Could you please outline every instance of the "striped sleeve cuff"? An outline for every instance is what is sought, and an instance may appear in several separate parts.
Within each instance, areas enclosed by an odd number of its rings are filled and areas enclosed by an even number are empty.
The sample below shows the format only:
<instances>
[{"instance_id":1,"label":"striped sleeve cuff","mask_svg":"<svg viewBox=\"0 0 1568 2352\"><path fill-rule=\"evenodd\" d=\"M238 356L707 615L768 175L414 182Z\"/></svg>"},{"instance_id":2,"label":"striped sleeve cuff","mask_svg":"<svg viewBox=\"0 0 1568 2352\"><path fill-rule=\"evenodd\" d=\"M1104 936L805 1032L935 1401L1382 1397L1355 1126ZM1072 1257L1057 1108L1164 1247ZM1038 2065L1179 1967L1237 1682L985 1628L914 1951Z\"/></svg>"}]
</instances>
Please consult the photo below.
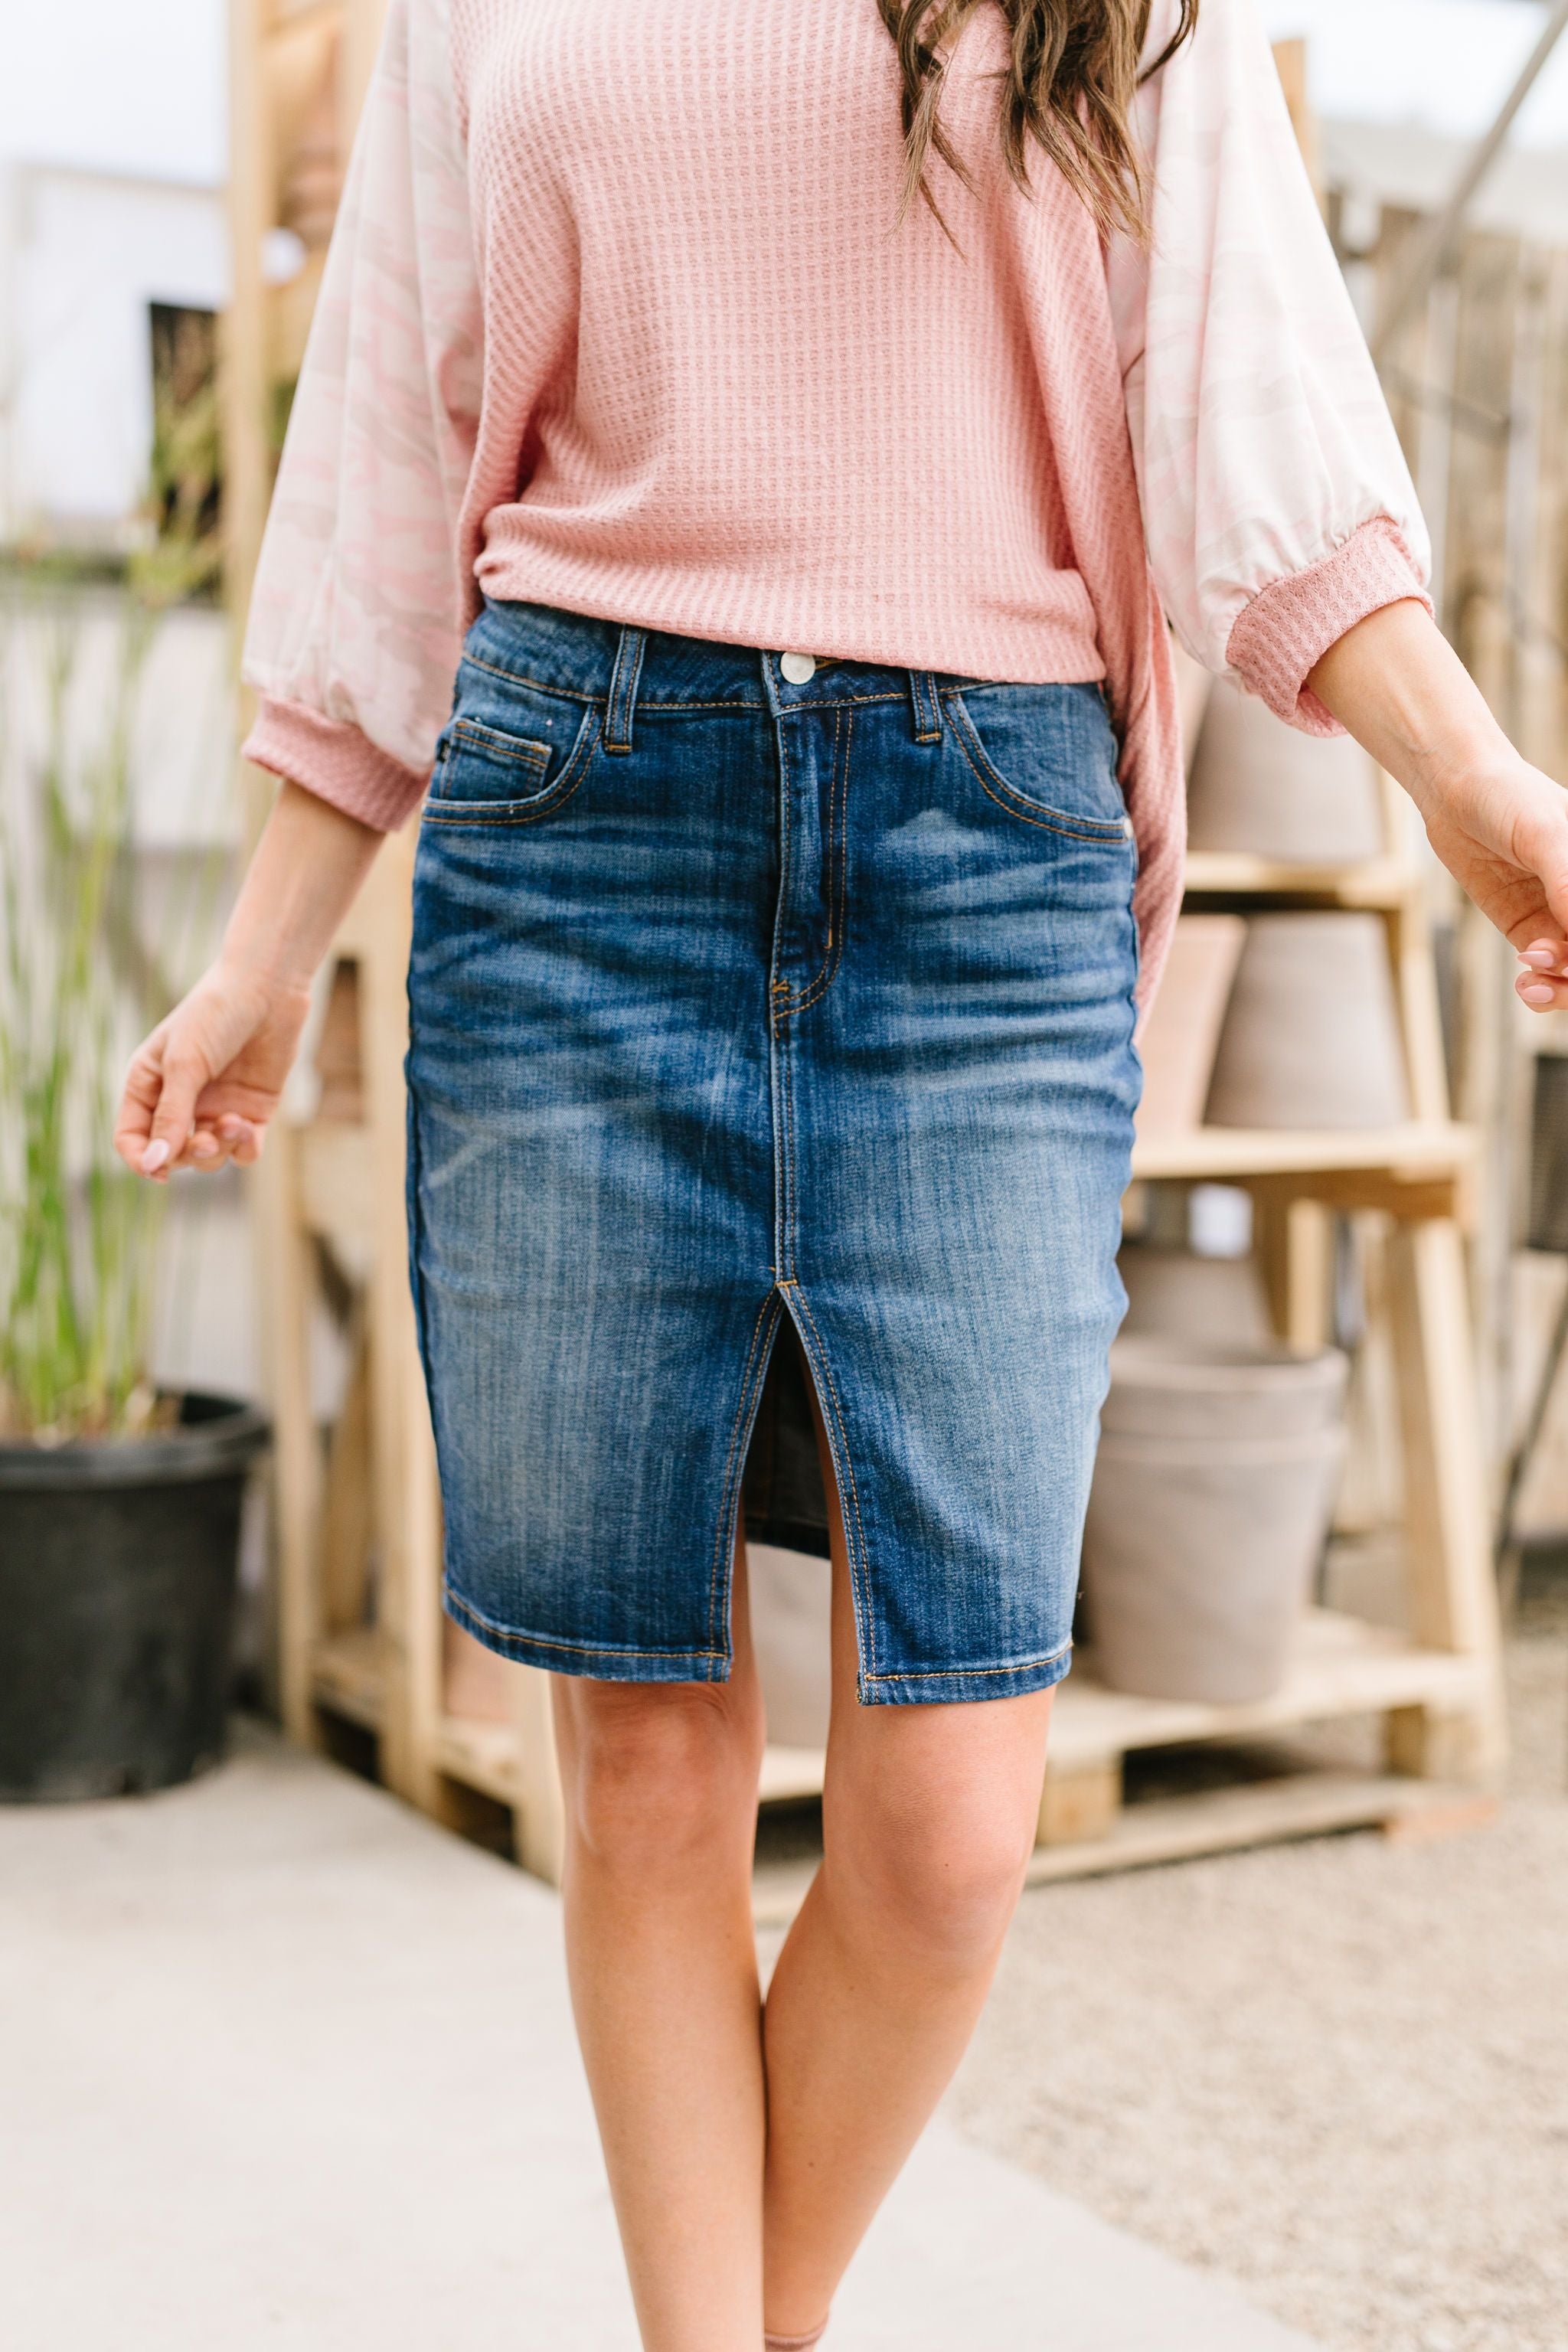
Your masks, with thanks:
<instances>
[{"instance_id":1,"label":"striped sleeve cuff","mask_svg":"<svg viewBox=\"0 0 1568 2352\"><path fill-rule=\"evenodd\" d=\"M358 728L329 719L301 704L263 696L255 723L241 748L243 757L321 797L348 815L383 833L399 828L421 799L427 782L377 748Z\"/></svg>"},{"instance_id":2,"label":"striped sleeve cuff","mask_svg":"<svg viewBox=\"0 0 1568 2352\"><path fill-rule=\"evenodd\" d=\"M1415 598L1431 611L1431 601L1396 523L1385 515L1363 522L1336 551L1300 573L1270 583L1247 604L1231 630L1226 657L1241 680L1279 715L1305 732L1333 736L1346 731L1304 683L1318 660L1347 630L1373 612L1397 601Z\"/></svg>"}]
</instances>

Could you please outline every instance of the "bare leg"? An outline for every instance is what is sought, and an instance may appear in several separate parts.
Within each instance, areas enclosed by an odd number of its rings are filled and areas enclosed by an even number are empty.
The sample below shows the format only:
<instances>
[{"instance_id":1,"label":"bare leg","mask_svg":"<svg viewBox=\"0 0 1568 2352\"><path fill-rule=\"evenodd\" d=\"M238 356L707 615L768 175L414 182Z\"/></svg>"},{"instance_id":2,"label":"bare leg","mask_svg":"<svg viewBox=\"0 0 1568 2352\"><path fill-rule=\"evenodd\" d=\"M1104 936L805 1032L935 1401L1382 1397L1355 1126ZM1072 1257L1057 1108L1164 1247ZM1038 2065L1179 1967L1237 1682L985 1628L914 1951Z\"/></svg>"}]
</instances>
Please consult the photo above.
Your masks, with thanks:
<instances>
[{"instance_id":1,"label":"bare leg","mask_svg":"<svg viewBox=\"0 0 1568 2352\"><path fill-rule=\"evenodd\" d=\"M734 1670L727 1685L628 1685L557 1677L553 1699L567 1811L567 1849L563 1887L567 1958L574 2003L646 2352L754 2352L763 2336L761 2222L764 2118L759 1987L752 1919L751 1876L763 1720L749 1631L742 1549L736 1565Z\"/></svg>"},{"instance_id":2,"label":"bare leg","mask_svg":"<svg viewBox=\"0 0 1568 2352\"><path fill-rule=\"evenodd\" d=\"M861 1706L855 1701L856 1639L841 1521L819 1418L818 1443L835 1523L833 1540L834 1692L824 1802L825 1860L780 1955L764 2012L768 2116L764 2210L765 2325L776 2336L805 2335L822 2320L846 2265L953 2072L984 2002L1035 1836L1052 1693L1047 1691L974 1704Z\"/></svg>"}]
</instances>

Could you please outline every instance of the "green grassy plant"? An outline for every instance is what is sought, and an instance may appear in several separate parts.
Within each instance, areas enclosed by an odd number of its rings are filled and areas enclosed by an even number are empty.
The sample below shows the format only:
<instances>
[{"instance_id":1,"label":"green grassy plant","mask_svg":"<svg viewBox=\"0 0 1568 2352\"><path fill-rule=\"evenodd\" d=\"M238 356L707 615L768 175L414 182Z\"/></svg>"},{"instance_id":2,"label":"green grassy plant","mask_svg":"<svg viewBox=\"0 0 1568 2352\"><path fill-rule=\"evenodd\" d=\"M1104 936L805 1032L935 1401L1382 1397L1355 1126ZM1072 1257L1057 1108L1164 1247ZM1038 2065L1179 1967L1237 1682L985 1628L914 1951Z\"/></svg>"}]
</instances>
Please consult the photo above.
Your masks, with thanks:
<instances>
[{"instance_id":1,"label":"green grassy plant","mask_svg":"<svg viewBox=\"0 0 1568 2352\"><path fill-rule=\"evenodd\" d=\"M110 1147L126 1049L169 1008L212 921L227 853L185 857L174 904L160 907L153 950L132 837L132 747L149 655L166 608L211 589L216 559L213 518L218 459L209 392L156 420L151 498L156 524L121 586L113 677L98 742L78 755L71 736L81 704L85 599L49 564L43 587L23 567L12 575L0 653L0 770L8 789L0 801L0 1433L44 1443L142 1433L167 1416L147 1369L159 1235L168 1192L130 1174ZM25 754L11 706L30 647L44 645L41 748Z\"/></svg>"}]
</instances>

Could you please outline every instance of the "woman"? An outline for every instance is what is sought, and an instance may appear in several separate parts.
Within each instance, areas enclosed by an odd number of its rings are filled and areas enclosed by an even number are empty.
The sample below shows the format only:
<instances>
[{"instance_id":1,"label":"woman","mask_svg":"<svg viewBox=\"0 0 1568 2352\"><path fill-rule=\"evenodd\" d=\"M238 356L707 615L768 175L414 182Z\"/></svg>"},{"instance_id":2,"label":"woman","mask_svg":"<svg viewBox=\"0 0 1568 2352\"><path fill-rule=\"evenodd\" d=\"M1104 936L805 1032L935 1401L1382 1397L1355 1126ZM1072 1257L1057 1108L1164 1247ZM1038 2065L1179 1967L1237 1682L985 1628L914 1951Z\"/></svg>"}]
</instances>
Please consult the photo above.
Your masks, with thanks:
<instances>
[{"instance_id":1,"label":"woman","mask_svg":"<svg viewBox=\"0 0 1568 2352\"><path fill-rule=\"evenodd\" d=\"M1312 732L1348 727L1413 793L1438 854L1523 953L1526 1003L1568 1003L1568 830L1558 789L1512 752L1431 621L1420 515L1246 1L1053 0L394 0L289 429L254 601L245 673L263 697L248 754L284 780L216 965L132 1062L118 1148L148 1176L256 1159L303 1022L311 975L383 834L424 803L410 982L410 1253L447 1513L447 1605L485 1643L552 1670L569 1822L564 1910L574 2003L646 2346L665 2352L815 2343L843 2269L955 2064L984 1999L1032 1842L1053 1685L1067 1671L1079 1537L1120 1292L1114 1263L1139 1078L1131 1032L1157 977L1181 887L1181 782L1164 610L1191 650ZM761 1389L782 1328L805 1356L834 1523L835 1701L824 1802L825 1861L761 2006L747 1898L763 1717L748 1632L737 1495Z\"/></svg>"}]
</instances>

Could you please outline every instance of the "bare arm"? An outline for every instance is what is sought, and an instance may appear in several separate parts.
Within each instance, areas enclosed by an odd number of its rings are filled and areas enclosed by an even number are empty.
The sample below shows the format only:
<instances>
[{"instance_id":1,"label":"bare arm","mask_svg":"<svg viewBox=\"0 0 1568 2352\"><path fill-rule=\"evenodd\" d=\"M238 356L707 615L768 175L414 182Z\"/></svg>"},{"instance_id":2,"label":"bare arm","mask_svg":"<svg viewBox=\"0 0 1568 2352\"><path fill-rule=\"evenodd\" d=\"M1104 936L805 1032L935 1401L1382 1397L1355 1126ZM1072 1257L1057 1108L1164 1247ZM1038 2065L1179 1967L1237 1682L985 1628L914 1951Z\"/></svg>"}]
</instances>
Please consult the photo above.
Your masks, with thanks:
<instances>
[{"instance_id":1,"label":"bare arm","mask_svg":"<svg viewBox=\"0 0 1568 2352\"><path fill-rule=\"evenodd\" d=\"M230 1160L254 1161L279 1098L309 1007L311 978L384 838L311 793L285 782L250 862L217 961L138 1049L129 1066L114 1138L115 1149L131 1168L162 1181L182 1164L215 1171Z\"/></svg>"},{"instance_id":2,"label":"bare arm","mask_svg":"<svg viewBox=\"0 0 1568 2352\"><path fill-rule=\"evenodd\" d=\"M1523 967L1515 982L1522 1002L1540 1012L1568 1004L1568 793L1514 751L1468 675L1422 605L1404 600L1375 611L1349 630L1320 658L1307 683L1327 708L1412 795L1436 855L1520 954Z\"/></svg>"}]
</instances>

